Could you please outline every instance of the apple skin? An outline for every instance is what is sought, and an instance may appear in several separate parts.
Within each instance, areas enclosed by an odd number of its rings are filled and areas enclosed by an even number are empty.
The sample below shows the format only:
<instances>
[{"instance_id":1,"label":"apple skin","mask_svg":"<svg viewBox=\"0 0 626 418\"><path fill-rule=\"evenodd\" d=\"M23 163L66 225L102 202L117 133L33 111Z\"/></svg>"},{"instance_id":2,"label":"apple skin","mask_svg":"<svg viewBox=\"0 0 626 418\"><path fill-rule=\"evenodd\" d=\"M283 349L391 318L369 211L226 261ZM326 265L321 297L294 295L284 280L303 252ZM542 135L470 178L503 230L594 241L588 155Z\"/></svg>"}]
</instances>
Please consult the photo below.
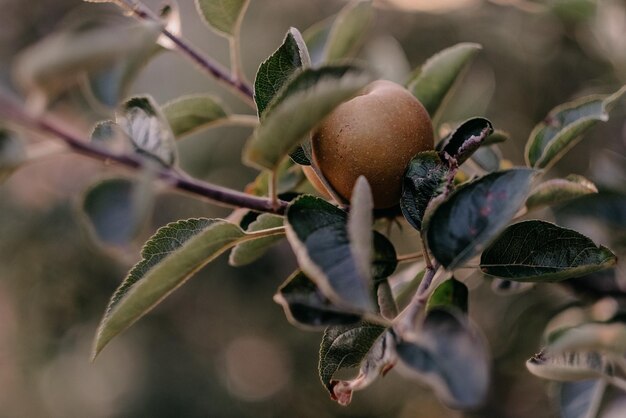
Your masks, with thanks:
<instances>
[{"instance_id":1,"label":"apple skin","mask_svg":"<svg viewBox=\"0 0 626 418\"><path fill-rule=\"evenodd\" d=\"M365 87L358 96L340 105L315 128L312 138L313 159L328 182L340 196L349 201L354 184L360 175L364 175L370 184L376 209L388 208L398 204L400 198L403 174L409 162L417 153L434 149L434 141L432 124L428 113L420 102L403 86L386 80L378 80Z\"/></svg>"}]
</instances>

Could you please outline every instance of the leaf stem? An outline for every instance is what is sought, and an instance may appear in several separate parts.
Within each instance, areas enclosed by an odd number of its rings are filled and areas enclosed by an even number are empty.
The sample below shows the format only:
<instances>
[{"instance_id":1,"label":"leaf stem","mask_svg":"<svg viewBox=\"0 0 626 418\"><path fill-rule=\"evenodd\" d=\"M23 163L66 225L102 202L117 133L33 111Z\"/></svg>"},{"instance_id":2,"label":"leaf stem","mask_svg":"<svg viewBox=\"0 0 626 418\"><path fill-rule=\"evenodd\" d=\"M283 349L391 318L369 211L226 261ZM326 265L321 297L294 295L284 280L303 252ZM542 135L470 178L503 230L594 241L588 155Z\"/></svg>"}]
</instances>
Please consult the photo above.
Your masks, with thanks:
<instances>
[{"instance_id":1,"label":"leaf stem","mask_svg":"<svg viewBox=\"0 0 626 418\"><path fill-rule=\"evenodd\" d=\"M428 266L420 284L412 299L403 311L396 317L394 327L398 335L401 336L414 331L415 329L415 319L426 302L428 295L428 291L435 275L440 267L439 263L435 261L429 268Z\"/></svg>"},{"instance_id":2,"label":"leaf stem","mask_svg":"<svg viewBox=\"0 0 626 418\"><path fill-rule=\"evenodd\" d=\"M53 121L43 116L34 116L28 113L22 105L13 100L6 94L0 92L0 118L22 127L51 135L62 141L74 151L85 156L106 162L113 162L133 170L143 170L148 164L145 159L135 154L119 154L92 143L71 132L68 128L58 121ZM267 198L259 197L221 186L195 179L179 172L175 169L167 167L161 167L156 170L155 176L175 189L205 198L218 205L232 207L242 207L262 212L281 214L285 212L288 202L280 200L273 201Z\"/></svg>"},{"instance_id":3,"label":"leaf stem","mask_svg":"<svg viewBox=\"0 0 626 418\"><path fill-rule=\"evenodd\" d=\"M250 232L246 232L247 237L256 239L266 237L285 234L285 228L284 226L280 226L278 227L270 228L262 230Z\"/></svg>"},{"instance_id":4,"label":"leaf stem","mask_svg":"<svg viewBox=\"0 0 626 418\"><path fill-rule=\"evenodd\" d=\"M255 106L253 98L253 89L247 82L231 74L221 65L210 57L206 56L196 49L185 39L174 34L164 27L162 27L161 32L164 36L171 40L179 52L195 63L204 71L239 95L245 102L253 107ZM142 2L135 0L119 0L116 3L129 12L131 15L140 20L155 22L161 24L161 20L148 8Z\"/></svg>"},{"instance_id":5,"label":"leaf stem","mask_svg":"<svg viewBox=\"0 0 626 418\"><path fill-rule=\"evenodd\" d=\"M402 263L414 261L423 259L424 257L424 253L422 252L416 252L414 253L404 254L397 256L397 259L398 263Z\"/></svg>"}]
</instances>

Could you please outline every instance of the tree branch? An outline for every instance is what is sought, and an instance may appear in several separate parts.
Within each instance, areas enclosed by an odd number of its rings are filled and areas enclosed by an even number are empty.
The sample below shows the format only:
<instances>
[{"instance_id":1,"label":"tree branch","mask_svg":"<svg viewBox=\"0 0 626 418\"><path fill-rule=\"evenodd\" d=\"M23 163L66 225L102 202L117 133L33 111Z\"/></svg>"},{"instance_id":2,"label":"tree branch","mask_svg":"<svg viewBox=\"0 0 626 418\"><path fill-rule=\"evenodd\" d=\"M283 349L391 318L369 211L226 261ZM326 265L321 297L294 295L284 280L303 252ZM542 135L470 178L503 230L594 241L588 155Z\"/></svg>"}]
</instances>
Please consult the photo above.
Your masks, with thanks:
<instances>
[{"instance_id":1,"label":"tree branch","mask_svg":"<svg viewBox=\"0 0 626 418\"><path fill-rule=\"evenodd\" d=\"M166 27L161 28L162 34L173 42L179 52L198 65L205 72L237 93L249 104L254 106L253 95L254 97L253 89L243 80L227 71L223 66L209 57L206 56L196 49L186 40L169 31ZM120 0L117 4L129 12L137 19L155 22L161 24L161 20L149 9L145 5L138 1Z\"/></svg>"},{"instance_id":2,"label":"tree branch","mask_svg":"<svg viewBox=\"0 0 626 418\"><path fill-rule=\"evenodd\" d=\"M132 154L119 154L94 144L72 133L58 122L53 121L42 116L31 116L23 106L11 99L5 94L0 93L0 118L27 129L36 130L53 136L62 141L74 151L83 155L106 162L113 162L130 169L141 170L146 166L146 161L138 155ZM205 198L214 203L222 206L247 208L258 211L279 214L284 214L288 203L281 200L274 202L270 199L255 196L231 189L195 179L180 173L168 166L157 169L156 176L173 188Z\"/></svg>"}]
</instances>

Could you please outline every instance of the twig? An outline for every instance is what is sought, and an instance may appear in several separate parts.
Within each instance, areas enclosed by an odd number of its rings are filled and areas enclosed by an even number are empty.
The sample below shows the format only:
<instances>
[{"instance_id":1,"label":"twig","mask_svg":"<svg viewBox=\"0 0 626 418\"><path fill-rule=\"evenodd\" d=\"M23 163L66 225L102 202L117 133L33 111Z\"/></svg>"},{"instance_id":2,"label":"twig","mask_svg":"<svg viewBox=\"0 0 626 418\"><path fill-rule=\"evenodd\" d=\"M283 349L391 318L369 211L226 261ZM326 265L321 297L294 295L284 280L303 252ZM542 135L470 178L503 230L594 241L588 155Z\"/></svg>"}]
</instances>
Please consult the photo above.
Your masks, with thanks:
<instances>
[{"instance_id":1,"label":"twig","mask_svg":"<svg viewBox=\"0 0 626 418\"><path fill-rule=\"evenodd\" d=\"M253 89L246 82L235 75L229 73L221 64L206 56L192 46L187 40L172 33L167 28L163 27L160 32L174 43L179 52L198 65L203 70L214 78L228 87L240 95L246 102L254 107L253 94ZM129 0L119 0L117 4L126 10L136 18L140 20L155 22L161 24L161 20L149 9L139 1Z\"/></svg>"},{"instance_id":2,"label":"twig","mask_svg":"<svg viewBox=\"0 0 626 418\"><path fill-rule=\"evenodd\" d=\"M0 92L0 118L25 128L49 134L62 141L74 151L83 155L106 162L113 162L134 170L142 170L146 165L146 160L135 154L118 154L83 139L72 133L58 122L54 122L42 116L32 116L19 104ZM263 212L283 214L289 202L278 200L274 202L270 199L251 195L228 188L195 179L180 173L170 167L161 167L157 171L155 176L174 188L183 191L205 198L218 205L233 207L241 207Z\"/></svg>"}]
</instances>

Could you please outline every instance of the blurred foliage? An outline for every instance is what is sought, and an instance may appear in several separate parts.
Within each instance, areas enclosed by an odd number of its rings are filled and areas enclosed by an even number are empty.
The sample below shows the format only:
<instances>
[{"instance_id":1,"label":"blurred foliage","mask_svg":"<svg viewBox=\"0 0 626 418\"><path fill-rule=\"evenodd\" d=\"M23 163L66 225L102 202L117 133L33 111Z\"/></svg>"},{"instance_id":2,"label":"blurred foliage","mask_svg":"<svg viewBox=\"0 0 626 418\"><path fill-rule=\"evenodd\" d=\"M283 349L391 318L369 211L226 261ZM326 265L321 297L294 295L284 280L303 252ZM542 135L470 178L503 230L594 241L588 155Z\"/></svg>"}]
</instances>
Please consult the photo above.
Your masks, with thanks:
<instances>
[{"instance_id":1,"label":"blurred foliage","mask_svg":"<svg viewBox=\"0 0 626 418\"><path fill-rule=\"evenodd\" d=\"M139 251L128 251L130 259L107 255L94 246L78 224L73 197L85 181L85 170L69 171L58 162L63 180L45 177L37 165L25 168L0 187L0 353L3 365L0 375L0 416L101 417L128 416L311 417L462 416L439 405L431 394L392 373L345 409L332 403L315 377L319 334L306 334L290 326L272 297L277 286L292 272L295 262L286 244L272 249L267 256L244 268L232 269L224 258L211 265L103 354L94 365L89 363L90 341L108 298ZM477 42L484 46L442 120L461 121L480 114L490 118L496 128L510 132L513 139L502 144L504 156L522 164L524 143L533 126L558 103L591 93L609 93L626 81L626 5L618 0L556 0L541 2L520 0L458 1L443 13L427 13L389 7L396 3L419 5L429 1L400 2L382 1L361 57L397 63L396 68L413 68L435 52L459 42ZM523 363L538 347L542 330L559 305L572 299L568 293L539 285L528 293L494 297L490 285L479 278L470 278L470 314L485 332L496 360L492 401L468 417L554 417L554 402L546 396L545 383L527 373ZM290 25L303 30L341 8L340 1L315 1L252 2L242 32L244 73L253 75L261 61L273 51ZM626 122L618 118L599 126L552 170L556 178L576 172L592 180L603 192L593 201L626 192ZM223 127L191 136L180 144L181 165L193 175L240 189L253 179L254 171L240 165L241 147L249 129ZM92 5L87 9L77 0L39 0L24 7L23 0L2 0L0 19L0 81L8 85L11 57L19 50L51 31L72 7L79 7L75 13L96 13ZM205 79L174 54L165 54L153 61L132 89L134 93L151 93L160 104L186 93L218 92L233 111L242 110L242 105L211 80ZM159 197L149 231L177 218L197 216L226 216L228 212L190 199L168 194ZM228 62L227 44L215 34L207 34L191 3L181 2L184 35L221 62ZM625 225L571 217L570 222L596 241L626 252ZM97 115L85 115L74 115L78 129L94 121ZM103 174L94 164L86 172L92 180ZM79 99L70 95L58 108L65 110ZM620 218L619 206L606 216ZM406 58L397 50L397 43L406 51Z\"/></svg>"}]
</instances>

